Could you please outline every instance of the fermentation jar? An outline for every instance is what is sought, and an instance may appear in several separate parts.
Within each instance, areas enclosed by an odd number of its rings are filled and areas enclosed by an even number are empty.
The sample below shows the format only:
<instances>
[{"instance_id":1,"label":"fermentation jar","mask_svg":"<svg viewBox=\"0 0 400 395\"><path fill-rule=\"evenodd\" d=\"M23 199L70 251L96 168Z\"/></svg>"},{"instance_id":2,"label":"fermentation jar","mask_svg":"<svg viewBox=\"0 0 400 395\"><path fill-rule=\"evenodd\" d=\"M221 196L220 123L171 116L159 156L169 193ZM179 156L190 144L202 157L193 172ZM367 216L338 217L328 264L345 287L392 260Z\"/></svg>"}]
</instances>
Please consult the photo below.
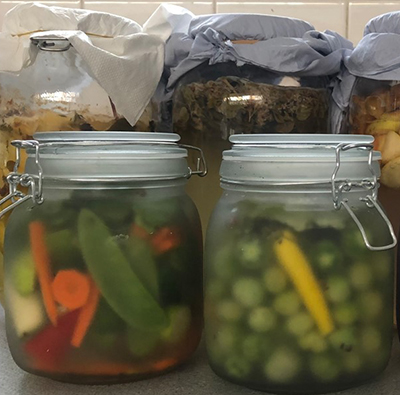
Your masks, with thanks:
<instances>
[{"instance_id":1,"label":"fermentation jar","mask_svg":"<svg viewBox=\"0 0 400 395\"><path fill-rule=\"evenodd\" d=\"M205 332L207 349L212 369L222 377L245 386L274 393L319 393L332 392L355 386L374 378L386 368L391 351L392 333L394 248L396 240L392 227L376 200L378 184L380 154L372 150L372 136L280 135L231 136L232 149L225 151L220 171L223 194L211 217L206 239L205 272Z\"/></svg>"},{"instance_id":2,"label":"fermentation jar","mask_svg":"<svg viewBox=\"0 0 400 395\"><path fill-rule=\"evenodd\" d=\"M7 340L15 362L26 371L58 380L79 383L103 383L129 381L156 375L182 363L194 352L200 339L202 323L202 244L200 223L196 208L184 191L188 176L203 172L187 168L187 148L178 144L179 136L174 134L101 132L36 133L33 140L12 142L17 151L17 165L21 150L26 150L28 158L24 173L13 172L8 176L10 195L14 201L5 211L15 207L9 219L5 237L5 287ZM19 186L25 187L26 193L20 192Z\"/></svg>"},{"instance_id":3,"label":"fermentation jar","mask_svg":"<svg viewBox=\"0 0 400 395\"><path fill-rule=\"evenodd\" d=\"M192 19L186 33L172 34L166 45L166 68L169 73L167 85L168 98L171 97L170 107L174 132L180 134L184 143L198 145L204 151L209 167L209 175L204 182L188 182L188 192L197 204L203 224L207 224L211 211L221 194L218 177L223 151L229 147L229 136L235 134L275 133L280 134L329 133L329 107L331 78L339 72L344 48L350 46L349 42L334 32L319 33L309 22L296 19L266 15L236 14L199 15Z\"/></svg>"}]
</instances>

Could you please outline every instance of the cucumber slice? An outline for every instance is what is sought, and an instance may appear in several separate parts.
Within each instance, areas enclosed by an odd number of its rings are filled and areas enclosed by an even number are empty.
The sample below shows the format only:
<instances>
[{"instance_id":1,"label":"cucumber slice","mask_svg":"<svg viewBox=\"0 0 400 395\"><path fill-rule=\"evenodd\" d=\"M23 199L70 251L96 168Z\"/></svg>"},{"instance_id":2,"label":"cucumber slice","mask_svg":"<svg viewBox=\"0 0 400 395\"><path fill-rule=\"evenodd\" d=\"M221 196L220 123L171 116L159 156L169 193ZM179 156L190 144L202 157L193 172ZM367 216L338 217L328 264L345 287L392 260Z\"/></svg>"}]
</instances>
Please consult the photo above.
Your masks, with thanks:
<instances>
[{"instance_id":1,"label":"cucumber slice","mask_svg":"<svg viewBox=\"0 0 400 395\"><path fill-rule=\"evenodd\" d=\"M273 353L270 358L266 364L264 369L266 377L273 382L278 383L289 383L294 380L299 373L301 369L301 364L300 360L298 356L295 352L290 349L286 348L280 348Z\"/></svg>"},{"instance_id":2,"label":"cucumber slice","mask_svg":"<svg viewBox=\"0 0 400 395\"><path fill-rule=\"evenodd\" d=\"M274 309L280 314L286 316L290 316L296 314L299 310L301 305L301 301L298 295L295 291L288 291L280 295L275 298L273 304Z\"/></svg>"},{"instance_id":3,"label":"cucumber slice","mask_svg":"<svg viewBox=\"0 0 400 395\"><path fill-rule=\"evenodd\" d=\"M35 264L30 250L21 253L13 264L11 271L11 277L15 290L19 292L21 296L26 296L34 292L36 283L36 277Z\"/></svg>"},{"instance_id":4,"label":"cucumber slice","mask_svg":"<svg viewBox=\"0 0 400 395\"><path fill-rule=\"evenodd\" d=\"M336 380L340 373L340 368L336 360L331 357L327 355L316 355L311 358L310 365L310 369L312 373L315 377L321 381L326 382L330 382Z\"/></svg>"},{"instance_id":5,"label":"cucumber slice","mask_svg":"<svg viewBox=\"0 0 400 395\"><path fill-rule=\"evenodd\" d=\"M273 266L266 271L263 277L264 283L267 290L268 291L274 294L282 293L286 288L288 284L288 278L285 272L279 267Z\"/></svg>"},{"instance_id":6,"label":"cucumber slice","mask_svg":"<svg viewBox=\"0 0 400 395\"><path fill-rule=\"evenodd\" d=\"M219 303L216 308L217 314L219 318L225 321L232 322L236 322L240 320L243 314L243 309L241 305L236 302L232 300L224 300Z\"/></svg>"},{"instance_id":7,"label":"cucumber slice","mask_svg":"<svg viewBox=\"0 0 400 395\"><path fill-rule=\"evenodd\" d=\"M304 312L301 312L288 318L286 326L288 332L296 336L303 336L313 328L314 324L313 320L309 314Z\"/></svg>"},{"instance_id":8,"label":"cucumber slice","mask_svg":"<svg viewBox=\"0 0 400 395\"><path fill-rule=\"evenodd\" d=\"M256 332L260 333L264 333L269 331L276 326L277 322L277 317L273 310L269 308L265 307L257 307L250 312L248 319L248 324L250 328Z\"/></svg>"},{"instance_id":9,"label":"cucumber slice","mask_svg":"<svg viewBox=\"0 0 400 395\"><path fill-rule=\"evenodd\" d=\"M108 229L102 220L89 210L83 209L79 215L78 222L78 234L83 256L89 270L104 297L115 312L132 327L140 330L157 332L168 326L168 318L157 302L132 270L130 265Z\"/></svg>"},{"instance_id":10,"label":"cucumber slice","mask_svg":"<svg viewBox=\"0 0 400 395\"><path fill-rule=\"evenodd\" d=\"M248 277L246 278L242 278L236 281L233 285L233 294L237 301L246 307L254 307L260 304L264 297L264 291L260 281L254 278Z\"/></svg>"}]
</instances>

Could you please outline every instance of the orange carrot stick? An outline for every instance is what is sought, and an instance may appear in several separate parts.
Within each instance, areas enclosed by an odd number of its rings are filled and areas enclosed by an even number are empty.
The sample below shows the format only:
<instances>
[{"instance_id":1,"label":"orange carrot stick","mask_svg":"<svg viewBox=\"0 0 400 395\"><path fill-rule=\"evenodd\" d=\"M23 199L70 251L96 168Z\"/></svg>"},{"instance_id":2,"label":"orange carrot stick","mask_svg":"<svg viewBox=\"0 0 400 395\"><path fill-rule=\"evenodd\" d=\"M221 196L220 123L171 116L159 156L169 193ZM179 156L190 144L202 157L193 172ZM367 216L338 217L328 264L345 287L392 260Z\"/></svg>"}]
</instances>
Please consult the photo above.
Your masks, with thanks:
<instances>
[{"instance_id":1,"label":"orange carrot stick","mask_svg":"<svg viewBox=\"0 0 400 395\"><path fill-rule=\"evenodd\" d=\"M90 291L88 299L86 304L81 309L75 329L72 337L71 344L75 347L80 347L87 332L93 320L97 307L99 301L100 293L98 288L93 279L90 279Z\"/></svg>"},{"instance_id":2,"label":"orange carrot stick","mask_svg":"<svg viewBox=\"0 0 400 395\"><path fill-rule=\"evenodd\" d=\"M52 289L55 300L60 304L70 310L74 310L83 306L87 303L90 291L90 280L88 276L74 269L62 270L57 273L52 284Z\"/></svg>"},{"instance_id":3,"label":"orange carrot stick","mask_svg":"<svg viewBox=\"0 0 400 395\"><path fill-rule=\"evenodd\" d=\"M53 295L51 286L53 278L51 271L50 259L45 242L45 229L44 224L38 221L33 221L29 225L31 248L36 270L38 277L44 304L47 315L53 325L57 326L57 309L56 302Z\"/></svg>"},{"instance_id":4,"label":"orange carrot stick","mask_svg":"<svg viewBox=\"0 0 400 395\"><path fill-rule=\"evenodd\" d=\"M165 227L158 230L156 234L152 237L151 242L152 245L157 254L161 254L167 252L172 249L178 247L181 241L180 236L176 229Z\"/></svg>"}]
</instances>

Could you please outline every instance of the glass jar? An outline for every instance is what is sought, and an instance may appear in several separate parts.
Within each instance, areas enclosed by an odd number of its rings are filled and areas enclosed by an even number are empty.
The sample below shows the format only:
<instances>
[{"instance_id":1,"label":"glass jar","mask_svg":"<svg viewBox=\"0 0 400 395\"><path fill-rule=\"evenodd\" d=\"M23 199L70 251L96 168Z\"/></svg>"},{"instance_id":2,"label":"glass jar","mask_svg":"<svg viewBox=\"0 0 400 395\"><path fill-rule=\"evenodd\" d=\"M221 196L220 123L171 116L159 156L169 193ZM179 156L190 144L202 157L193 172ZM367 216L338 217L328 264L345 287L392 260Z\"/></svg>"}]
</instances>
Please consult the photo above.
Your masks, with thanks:
<instances>
[{"instance_id":1,"label":"glass jar","mask_svg":"<svg viewBox=\"0 0 400 395\"><path fill-rule=\"evenodd\" d=\"M174 134L100 132L37 133L32 141L13 141L18 153L25 148L28 156L25 173L11 173L9 180L16 201L2 212L15 206L8 223L5 238L5 270L6 326L8 343L15 362L25 371L62 381L80 383L107 383L128 381L149 377L171 369L189 358L199 343L202 327L202 242L200 221L196 208L184 191L187 178L193 173L187 165L185 148L177 144L180 137ZM29 188L29 193L25 194L17 191L19 184Z\"/></svg>"},{"instance_id":2,"label":"glass jar","mask_svg":"<svg viewBox=\"0 0 400 395\"><path fill-rule=\"evenodd\" d=\"M152 120L154 103L149 104L144 113L135 126L133 127L120 115L106 92L90 75L83 60L67 39L47 37L42 34L31 36L32 50L39 49L34 61L17 75L9 73L0 73L0 113L1 117L0 128L0 199L8 194L8 186L6 178L13 168L15 163L15 151L11 147L10 142L17 139L31 139L34 133L48 131L84 131L129 130L153 131ZM6 216L0 222L0 260L2 260L4 232ZM21 151L21 167L25 165L25 151ZM0 302L2 299L2 271L0 271Z\"/></svg>"},{"instance_id":3,"label":"glass jar","mask_svg":"<svg viewBox=\"0 0 400 395\"><path fill-rule=\"evenodd\" d=\"M343 131L351 133L374 135L374 148L382 153L381 170L381 180L380 200L384 207L397 233L399 232L400 226L400 213L398 209L398 204L400 197L400 81L380 81L364 78L357 78L354 85L351 95L348 122Z\"/></svg>"},{"instance_id":4,"label":"glass jar","mask_svg":"<svg viewBox=\"0 0 400 395\"><path fill-rule=\"evenodd\" d=\"M192 179L188 185L188 192L197 205L204 227L206 227L210 215L221 194L219 186L219 169L222 157L222 151L229 148L229 135L245 133L328 133L328 118L329 108L328 77L296 77L274 72L248 64L237 66L233 61L211 65L206 62L185 74L179 81L173 95L172 114L173 130L181 136L183 142L199 146L203 151L207 160L209 171L207 179L201 182Z\"/></svg>"},{"instance_id":5,"label":"glass jar","mask_svg":"<svg viewBox=\"0 0 400 395\"><path fill-rule=\"evenodd\" d=\"M232 136L233 148L225 152L221 168L221 181L224 192L212 215L206 237L205 264L205 330L207 351L212 369L220 376L241 385L274 393L319 393L334 392L366 382L383 371L391 354L394 269L394 247L397 242L392 228L376 200L379 153L372 151L372 138L365 136L259 136Z\"/></svg>"}]
</instances>

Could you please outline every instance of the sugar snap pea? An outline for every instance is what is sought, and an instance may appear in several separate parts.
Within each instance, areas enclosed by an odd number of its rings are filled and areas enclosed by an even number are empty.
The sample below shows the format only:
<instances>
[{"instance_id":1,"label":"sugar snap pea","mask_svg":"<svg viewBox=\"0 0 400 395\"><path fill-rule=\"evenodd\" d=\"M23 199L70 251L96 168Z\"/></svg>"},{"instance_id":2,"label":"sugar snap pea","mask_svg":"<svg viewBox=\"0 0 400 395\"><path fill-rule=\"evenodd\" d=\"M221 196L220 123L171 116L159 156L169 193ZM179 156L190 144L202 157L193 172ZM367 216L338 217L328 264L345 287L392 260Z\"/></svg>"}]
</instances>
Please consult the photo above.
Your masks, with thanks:
<instances>
[{"instance_id":1,"label":"sugar snap pea","mask_svg":"<svg viewBox=\"0 0 400 395\"><path fill-rule=\"evenodd\" d=\"M96 282L103 296L118 315L129 325L135 328L154 332L165 328L168 324L167 316L151 294L142 283L137 276L107 227L101 219L89 210L83 209L80 213L78 219L78 235L84 259L89 271Z\"/></svg>"}]
</instances>

